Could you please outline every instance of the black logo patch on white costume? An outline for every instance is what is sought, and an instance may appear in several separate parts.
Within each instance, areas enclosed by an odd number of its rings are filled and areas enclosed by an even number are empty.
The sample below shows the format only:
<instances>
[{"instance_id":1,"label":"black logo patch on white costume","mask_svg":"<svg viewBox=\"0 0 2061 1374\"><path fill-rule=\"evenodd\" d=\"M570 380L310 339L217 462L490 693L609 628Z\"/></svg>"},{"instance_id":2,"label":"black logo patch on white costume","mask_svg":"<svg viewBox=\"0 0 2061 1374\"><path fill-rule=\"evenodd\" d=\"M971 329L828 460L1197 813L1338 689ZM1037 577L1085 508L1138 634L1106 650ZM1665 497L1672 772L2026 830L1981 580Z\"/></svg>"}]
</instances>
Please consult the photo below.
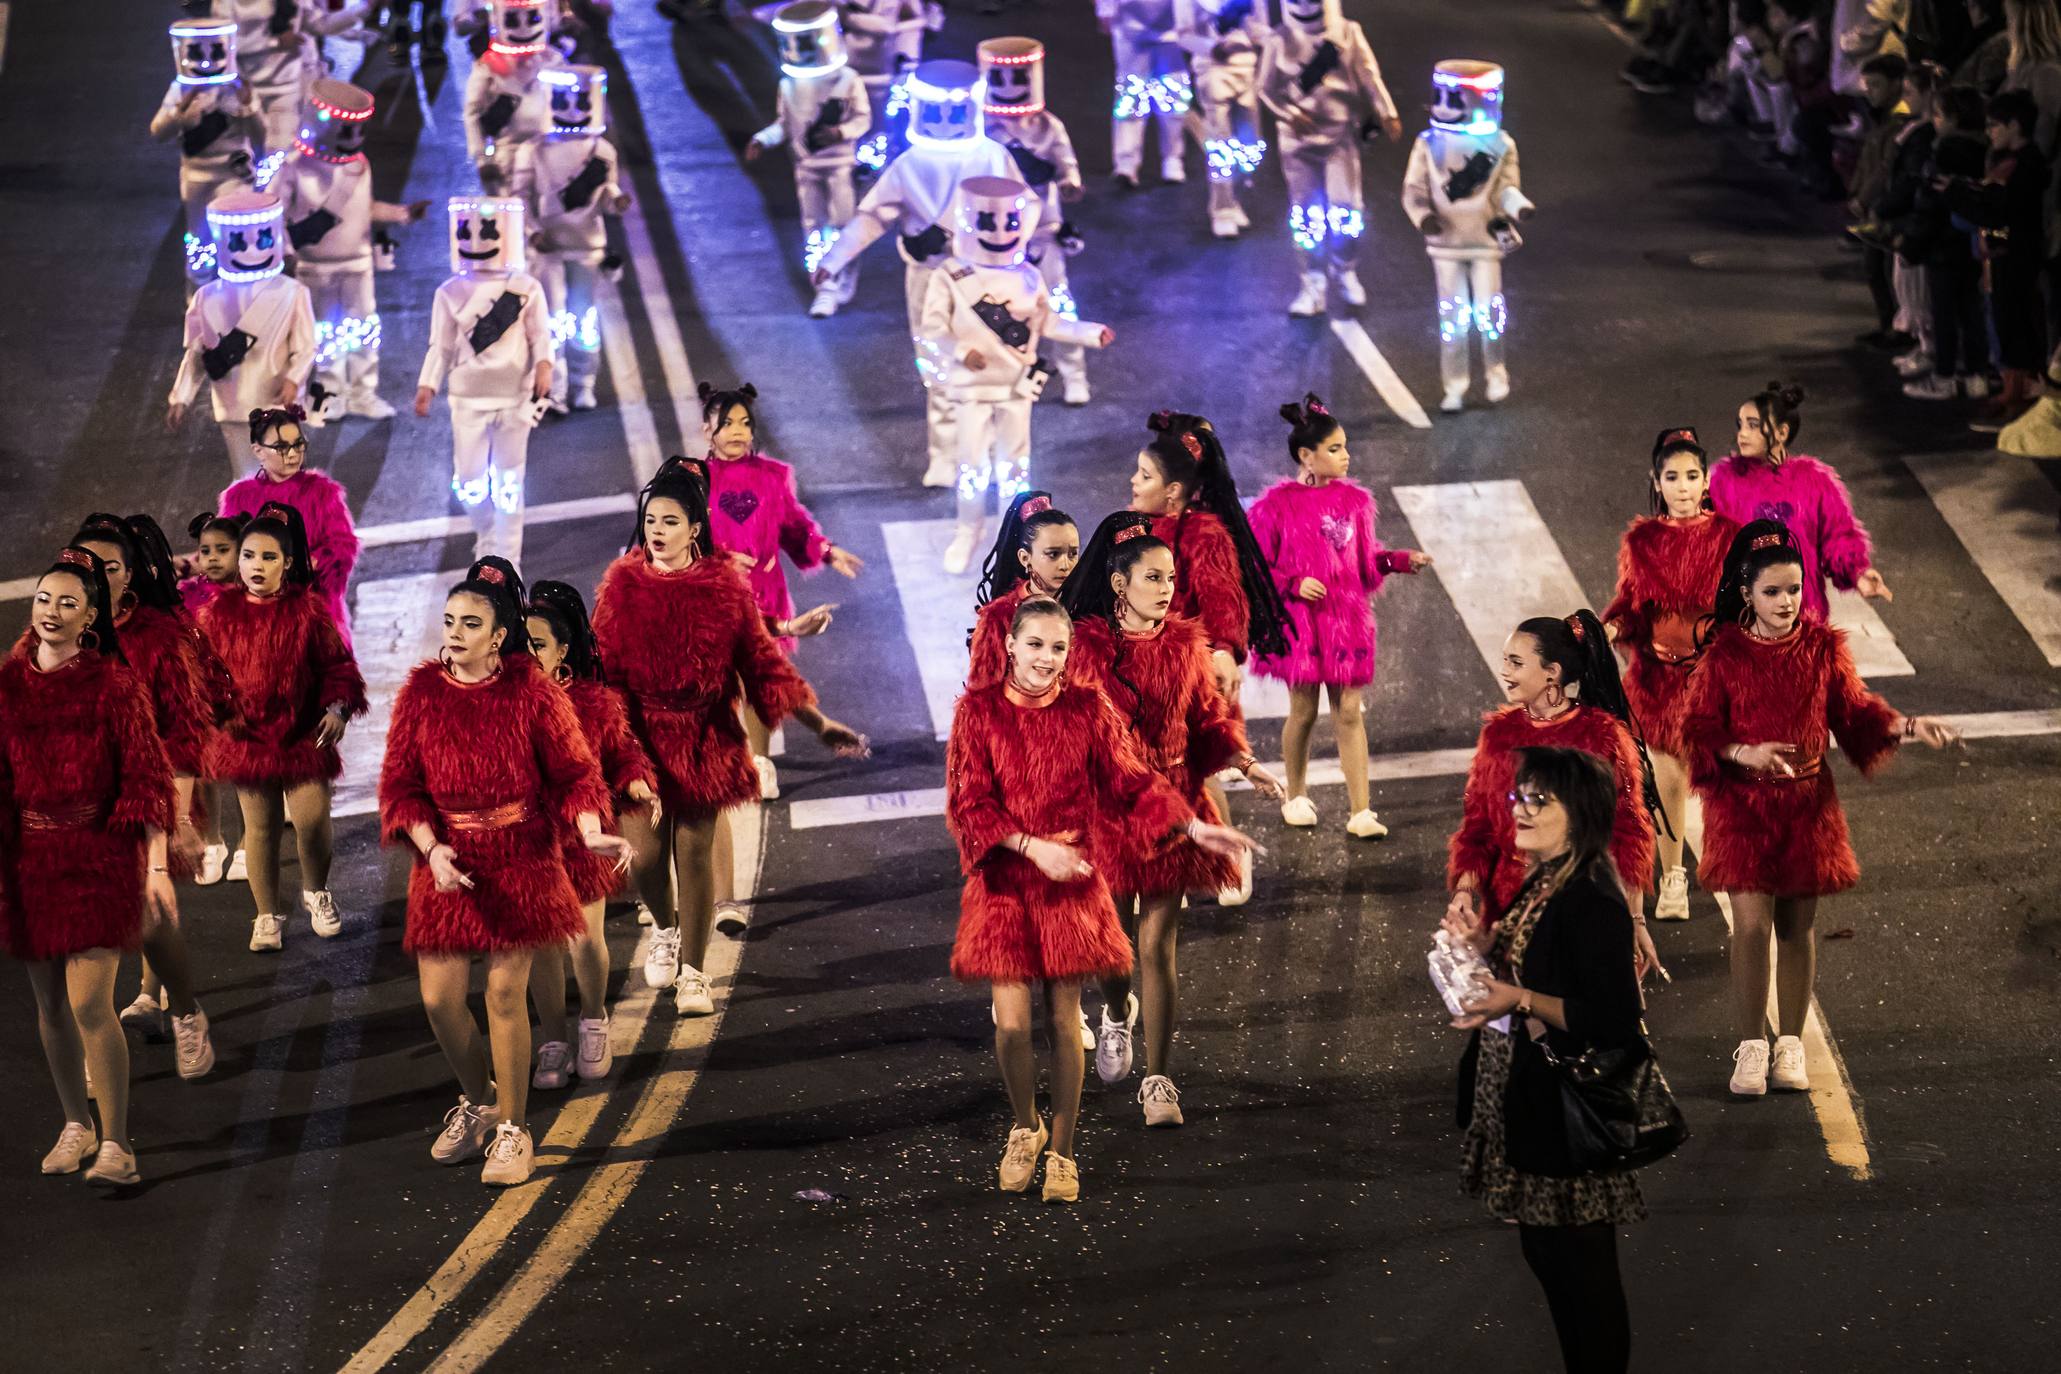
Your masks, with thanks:
<instances>
[{"instance_id":1,"label":"black logo patch on white costume","mask_svg":"<svg viewBox=\"0 0 2061 1374\"><path fill-rule=\"evenodd\" d=\"M1312 93L1330 73L1340 67L1342 56L1336 44L1326 37L1301 68L1296 78L1299 89L1305 95Z\"/></svg>"},{"instance_id":2,"label":"black logo patch on white costume","mask_svg":"<svg viewBox=\"0 0 2061 1374\"><path fill-rule=\"evenodd\" d=\"M565 211L569 213L580 209L589 204L596 192L607 179L609 172L605 160L597 155L590 157L579 173L568 182L560 194L560 201Z\"/></svg>"},{"instance_id":3,"label":"black logo patch on white costume","mask_svg":"<svg viewBox=\"0 0 2061 1374\"><path fill-rule=\"evenodd\" d=\"M1477 151L1448 176L1445 187L1447 201L1456 203L1470 198L1487 184L1500 160L1499 156L1492 155L1486 151Z\"/></svg>"},{"instance_id":4,"label":"black logo patch on white costume","mask_svg":"<svg viewBox=\"0 0 2061 1374\"><path fill-rule=\"evenodd\" d=\"M525 303L525 297L511 291L504 291L470 331L468 337L475 354L483 354L495 344L516 321Z\"/></svg>"},{"instance_id":5,"label":"black logo patch on white costume","mask_svg":"<svg viewBox=\"0 0 2061 1374\"><path fill-rule=\"evenodd\" d=\"M1019 319L1013 315L1005 304L984 296L971 307L978 318L1007 346L1020 351L1028 347L1031 341L1031 332L1028 320Z\"/></svg>"}]
</instances>

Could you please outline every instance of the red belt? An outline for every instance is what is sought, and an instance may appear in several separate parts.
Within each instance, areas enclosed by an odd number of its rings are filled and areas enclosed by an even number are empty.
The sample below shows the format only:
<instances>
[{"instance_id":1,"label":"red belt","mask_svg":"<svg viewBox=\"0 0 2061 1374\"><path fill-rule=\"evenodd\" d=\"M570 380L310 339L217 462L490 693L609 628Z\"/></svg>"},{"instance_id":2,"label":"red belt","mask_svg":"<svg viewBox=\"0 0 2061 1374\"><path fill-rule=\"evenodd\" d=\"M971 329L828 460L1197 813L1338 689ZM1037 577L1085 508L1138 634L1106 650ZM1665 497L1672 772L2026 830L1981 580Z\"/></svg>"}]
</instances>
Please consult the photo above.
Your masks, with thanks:
<instances>
[{"instance_id":1,"label":"red belt","mask_svg":"<svg viewBox=\"0 0 2061 1374\"><path fill-rule=\"evenodd\" d=\"M98 803L89 803L53 811L22 810L20 817L23 830L45 831L86 828L98 825L103 819L103 809Z\"/></svg>"},{"instance_id":2,"label":"red belt","mask_svg":"<svg viewBox=\"0 0 2061 1374\"><path fill-rule=\"evenodd\" d=\"M1763 783L1785 783L1804 780L1817 776L1823 769L1824 758L1822 754L1795 759L1790 762L1792 774L1785 774L1778 770L1756 770L1743 768L1735 764L1731 765L1735 773L1748 781Z\"/></svg>"},{"instance_id":3,"label":"red belt","mask_svg":"<svg viewBox=\"0 0 2061 1374\"><path fill-rule=\"evenodd\" d=\"M506 829L531 819L532 812L528 802L515 802L485 810L467 811L440 810L439 814L446 826L455 831L476 832Z\"/></svg>"},{"instance_id":4,"label":"red belt","mask_svg":"<svg viewBox=\"0 0 2061 1374\"><path fill-rule=\"evenodd\" d=\"M632 694L639 706L647 709L674 712L685 712L702 710L716 703L717 695L705 691L637 691Z\"/></svg>"}]
</instances>

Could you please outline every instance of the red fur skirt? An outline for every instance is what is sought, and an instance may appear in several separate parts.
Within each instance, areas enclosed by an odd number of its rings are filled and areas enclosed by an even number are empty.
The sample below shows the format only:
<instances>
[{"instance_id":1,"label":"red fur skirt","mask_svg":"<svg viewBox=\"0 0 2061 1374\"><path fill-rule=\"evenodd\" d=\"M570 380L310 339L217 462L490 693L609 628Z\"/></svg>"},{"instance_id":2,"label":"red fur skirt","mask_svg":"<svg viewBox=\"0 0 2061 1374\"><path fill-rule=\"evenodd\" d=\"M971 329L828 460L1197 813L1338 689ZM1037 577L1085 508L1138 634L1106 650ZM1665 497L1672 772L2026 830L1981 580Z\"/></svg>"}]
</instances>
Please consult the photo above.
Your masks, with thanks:
<instances>
[{"instance_id":1,"label":"red fur skirt","mask_svg":"<svg viewBox=\"0 0 2061 1374\"><path fill-rule=\"evenodd\" d=\"M575 938L586 930L580 901L568 876L551 820L538 816L505 829L454 832L449 840L458 855L458 867L472 879L474 887L439 893L426 861L417 857L410 875L404 949L411 954L478 954L502 949L539 947Z\"/></svg>"},{"instance_id":2,"label":"red fur skirt","mask_svg":"<svg viewBox=\"0 0 2061 1374\"><path fill-rule=\"evenodd\" d=\"M1763 782L1729 778L1702 792L1705 844L1698 861L1699 881L1709 891L1760 893L1794 897L1828 895L1854 887L1860 874L1830 771L1821 771L1814 776L1793 781Z\"/></svg>"},{"instance_id":3,"label":"red fur skirt","mask_svg":"<svg viewBox=\"0 0 2061 1374\"><path fill-rule=\"evenodd\" d=\"M563 850L563 864L576 896L583 907L597 901L605 901L624 888L626 876L617 872L611 859L588 850L576 836L566 843Z\"/></svg>"},{"instance_id":4,"label":"red fur skirt","mask_svg":"<svg viewBox=\"0 0 2061 1374\"><path fill-rule=\"evenodd\" d=\"M20 832L18 851L18 881L6 905L6 931L9 950L18 959L37 962L59 959L99 948L129 949L139 943L142 931L145 848L141 836L84 827Z\"/></svg>"},{"instance_id":5,"label":"red fur skirt","mask_svg":"<svg viewBox=\"0 0 2061 1374\"><path fill-rule=\"evenodd\" d=\"M1622 680L1627 699L1649 750L1685 760L1691 750L1683 736L1683 711L1693 662L1670 665L1644 652L1636 652Z\"/></svg>"},{"instance_id":6,"label":"red fur skirt","mask_svg":"<svg viewBox=\"0 0 2061 1374\"><path fill-rule=\"evenodd\" d=\"M962 892L962 909L951 960L952 975L961 981L1003 983L1082 980L1129 972L1132 962L1130 942L1117 918L1108 886L1099 874L1078 883L1056 883L1046 879L1027 861L1015 855L997 855L967 879Z\"/></svg>"},{"instance_id":7,"label":"red fur skirt","mask_svg":"<svg viewBox=\"0 0 2061 1374\"><path fill-rule=\"evenodd\" d=\"M1095 862L1112 893L1128 896L1152 897L1192 893L1212 893L1238 884L1237 860L1212 854L1183 837L1175 837L1149 853L1142 853L1119 838L1112 828L1098 829ZM1221 818L1212 799L1201 786L1186 787L1185 768L1168 780L1181 790L1198 818L1206 824L1221 824Z\"/></svg>"}]
</instances>

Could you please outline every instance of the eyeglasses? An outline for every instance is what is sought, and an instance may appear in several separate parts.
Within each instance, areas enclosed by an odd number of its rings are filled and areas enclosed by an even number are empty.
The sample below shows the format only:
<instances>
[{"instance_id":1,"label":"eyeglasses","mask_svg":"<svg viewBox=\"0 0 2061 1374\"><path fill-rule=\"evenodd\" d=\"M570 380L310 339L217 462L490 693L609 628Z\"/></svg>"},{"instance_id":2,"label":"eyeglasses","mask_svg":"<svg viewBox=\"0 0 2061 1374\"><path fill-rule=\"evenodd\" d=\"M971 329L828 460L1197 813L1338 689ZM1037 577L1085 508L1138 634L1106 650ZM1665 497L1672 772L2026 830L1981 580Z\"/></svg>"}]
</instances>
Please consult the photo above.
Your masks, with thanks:
<instances>
[{"instance_id":1,"label":"eyeglasses","mask_svg":"<svg viewBox=\"0 0 2061 1374\"><path fill-rule=\"evenodd\" d=\"M1506 794L1506 799L1512 807L1520 810L1528 816L1535 816L1547 805L1556 800L1551 794L1534 790L1512 790Z\"/></svg>"},{"instance_id":2,"label":"eyeglasses","mask_svg":"<svg viewBox=\"0 0 2061 1374\"><path fill-rule=\"evenodd\" d=\"M307 441L303 438L292 441L284 441L268 444L260 444L255 446L273 451L283 456L291 453L300 452L304 453L308 447Z\"/></svg>"}]
</instances>

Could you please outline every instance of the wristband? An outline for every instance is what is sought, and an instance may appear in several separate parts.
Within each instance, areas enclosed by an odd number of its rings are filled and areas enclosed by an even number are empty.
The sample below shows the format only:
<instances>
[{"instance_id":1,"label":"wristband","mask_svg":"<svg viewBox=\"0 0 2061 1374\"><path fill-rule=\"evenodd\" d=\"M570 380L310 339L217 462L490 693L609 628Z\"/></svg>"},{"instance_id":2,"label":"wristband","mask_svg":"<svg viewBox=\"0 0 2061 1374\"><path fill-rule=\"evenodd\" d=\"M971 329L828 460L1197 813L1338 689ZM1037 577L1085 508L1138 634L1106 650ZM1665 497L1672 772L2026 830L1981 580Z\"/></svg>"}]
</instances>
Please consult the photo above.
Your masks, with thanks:
<instances>
[{"instance_id":1,"label":"wristband","mask_svg":"<svg viewBox=\"0 0 2061 1374\"><path fill-rule=\"evenodd\" d=\"M1233 760L1232 764L1242 776L1248 776L1253 769L1258 766L1259 761L1256 756L1248 752Z\"/></svg>"},{"instance_id":2,"label":"wristband","mask_svg":"<svg viewBox=\"0 0 2061 1374\"><path fill-rule=\"evenodd\" d=\"M153 874L169 874L169 868L165 865L151 865L148 871Z\"/></svg>"},{"instance_id":3,"label":"wristband","mask_svg":"<svg viewBox=\"0 0 2061 1374\"><path fill-rule=\"evenodd\" d=\"M1906 740L1916 739L1916 717L1905 717L1902 736Z\"/></svg>"}]
</instances>

